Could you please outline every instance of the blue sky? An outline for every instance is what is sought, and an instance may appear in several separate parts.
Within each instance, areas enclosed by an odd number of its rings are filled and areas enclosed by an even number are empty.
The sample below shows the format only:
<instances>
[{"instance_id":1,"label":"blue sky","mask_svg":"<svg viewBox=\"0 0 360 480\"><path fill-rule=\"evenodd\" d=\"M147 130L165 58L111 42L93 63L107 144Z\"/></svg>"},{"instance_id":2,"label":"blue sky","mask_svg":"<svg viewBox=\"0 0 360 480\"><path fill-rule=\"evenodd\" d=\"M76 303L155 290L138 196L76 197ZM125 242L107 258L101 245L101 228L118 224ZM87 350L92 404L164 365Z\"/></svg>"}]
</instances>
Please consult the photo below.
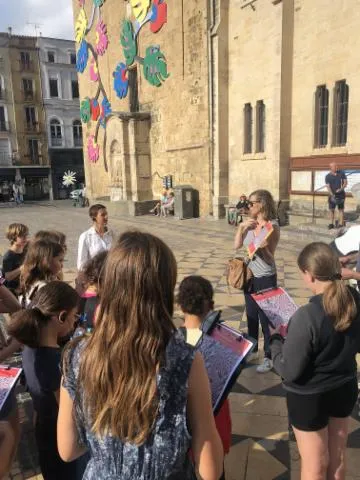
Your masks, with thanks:
<instances>
[{"instance_id":1,"label":"blue sky","mask_svg":"<svg viewBox=\"0 0 360 480\"><path fill-rule=\"evenodd\" d=\"M1 11L0 18L0 31L7 31L8 27L12 26L14 34L29 35L35 35L34 25L28 25L27 22L40 24L38 32L42 31L42 36L60 38L73 39L73 23L72 0L0 0L0 7Z\"/></svg>"}]
</instances>

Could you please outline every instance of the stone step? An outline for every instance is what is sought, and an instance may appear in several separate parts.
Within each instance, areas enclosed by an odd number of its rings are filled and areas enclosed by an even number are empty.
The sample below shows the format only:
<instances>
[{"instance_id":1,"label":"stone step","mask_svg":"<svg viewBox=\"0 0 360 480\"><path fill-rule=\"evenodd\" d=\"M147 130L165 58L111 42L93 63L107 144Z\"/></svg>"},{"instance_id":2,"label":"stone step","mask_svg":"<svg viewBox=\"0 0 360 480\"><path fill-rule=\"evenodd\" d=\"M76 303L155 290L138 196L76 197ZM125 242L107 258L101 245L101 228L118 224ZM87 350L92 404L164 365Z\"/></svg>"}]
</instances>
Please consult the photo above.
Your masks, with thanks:
<instances>
[{"instance_id":1,"label":"stone step","mask_svg":"<svg viewBox=\"0 0 360 480\"><path fill-rule=\"evenodd\" d=\"M329 243L334 240L338 231L334 229L329 231L327 225L306 223L305 224L291 225L281 228L281 240L288 240L295 243L299 243L304 244L304 241L310 243L316 241L322 241L326 243Z\"/></svg>"}]
</instances>

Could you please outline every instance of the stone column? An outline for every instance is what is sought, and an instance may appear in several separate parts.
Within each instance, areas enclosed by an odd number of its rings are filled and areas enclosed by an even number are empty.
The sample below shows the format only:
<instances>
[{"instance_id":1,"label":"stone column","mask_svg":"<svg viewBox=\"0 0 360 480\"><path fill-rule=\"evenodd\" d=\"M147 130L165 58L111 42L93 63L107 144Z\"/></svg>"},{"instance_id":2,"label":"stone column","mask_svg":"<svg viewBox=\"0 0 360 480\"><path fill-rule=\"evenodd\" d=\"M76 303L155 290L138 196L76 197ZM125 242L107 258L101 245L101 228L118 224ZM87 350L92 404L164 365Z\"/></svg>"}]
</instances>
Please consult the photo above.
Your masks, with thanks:
<instances>
[{"instance_id":1,"label":"stone column","mask_svg":"<svg viewBox=\"0 0 360 480\"><path fill-rule=\"evenodd\" d=\"M138 201L138 173L137 163L136 140L136 120L133 118L131 118L128 123L129 125L129 157L130 171L131 193L131 199L134 201Z\"/></svg>"},{"instance_id":2,"label":"stone column","mask_svg":"<svg viewBox=\"0 0 360 480\"><path fill-rule=\"evenodd\" d=\"M229 123L228 94L229 90L228 71L228 30L228 8L229 0L216 0L214 7L217 10L214 13L215 24L210 31L210 48L211 54L209 60L209 67L212 86L211 91L212 127L212 160L213 196L212 200L213 206L213 216L217 219L225 215L224 205L228 203L229 187Z\"/></svg>"}]
</instances>

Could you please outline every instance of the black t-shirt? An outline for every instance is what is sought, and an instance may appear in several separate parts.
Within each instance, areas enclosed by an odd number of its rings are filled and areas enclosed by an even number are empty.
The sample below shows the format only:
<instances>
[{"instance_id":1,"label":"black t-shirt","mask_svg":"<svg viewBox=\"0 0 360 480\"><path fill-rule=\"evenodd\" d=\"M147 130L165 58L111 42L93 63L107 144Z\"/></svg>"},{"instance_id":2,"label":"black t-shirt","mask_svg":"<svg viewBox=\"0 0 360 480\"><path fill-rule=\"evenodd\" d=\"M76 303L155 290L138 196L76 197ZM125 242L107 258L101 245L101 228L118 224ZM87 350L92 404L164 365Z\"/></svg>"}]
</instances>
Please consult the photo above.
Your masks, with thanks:
<instances>
[{"instance_id":1,"label":"black t-shirt","mask_svg":"<svg viewBox=\"0 0 360 480\"><path fill-rule=\"evenodd\" d=\"M340 170L335 174L331 173L331 172L326 175L325 181L327 185L329 185L332 192L337 198L344 198L345 196L345 192L343 191L336 193L336 189L337 190L343 187L344 182L347 178L344 172Z\"/></svg>"},{"instance_id":2,"label":"black t-shirt","mask_svg":"<svg viewBox=\"0 0 360 480\"><path fill-rule=\"evenodd\" d=\"M248 201L246 200L241 200L237 203L236 208L239 209L248 209Z\"/></svg>"},{"instance_id":3,"label":"black t-shirt","mask_svg":"<svg viewBox=\"0 0 360 480\"><path fill-rule=\"evenodd\" d=\"M30 394L33 400L34 408L40 421L47 420L57 420L58 406L54 393L60 389L61 377L60 367L61 355L61 349L53 347L42 347L34 348L24 347L23 354L23 367L27 384L29 389Z\"/></svg>"},{"instance_id":4,"label":"black t-shirt","mask_svg":"<svg viewBox=\"0 0 360 480\"><path fill-rule=\"evenodd\" d=\"M5 254L3 258L3 273L4 275L17 269L22 265L24 259L25 253L18 253L11 251L13 250L8 250ZM19 286L19 278L14 280L9 281L9 280L6 281L5 286L13 290L17 289Z\"/></svg>"}]
</instances>

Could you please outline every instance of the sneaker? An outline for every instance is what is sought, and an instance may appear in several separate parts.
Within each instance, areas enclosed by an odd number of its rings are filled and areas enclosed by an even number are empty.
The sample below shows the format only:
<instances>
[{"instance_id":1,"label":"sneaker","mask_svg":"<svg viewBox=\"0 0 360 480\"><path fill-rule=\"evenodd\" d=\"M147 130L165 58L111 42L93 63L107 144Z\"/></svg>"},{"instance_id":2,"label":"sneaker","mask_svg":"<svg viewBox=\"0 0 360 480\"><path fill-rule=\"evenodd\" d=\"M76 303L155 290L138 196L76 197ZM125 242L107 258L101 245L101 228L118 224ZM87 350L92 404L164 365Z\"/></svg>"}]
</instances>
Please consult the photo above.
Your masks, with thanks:
<instances>
[{"instance_id":1,"label":"sneaker","mask_svg":"<svg viewBox=\"0 0 360 480\"><path fill-rule=\"evenodd\" d=\"M328 227L329 230L334 229L334 224L329 224Z\"/></svg>"},{"instance_id":2,"label":"sneaker","mask_svg":"<svg viewBox=\"0 0 360 480\"><path fill-rule=\"evenodd\" d=\"M268 358L264 358L263 363L258 366L256 370L258 374L259 373L267 373L271 371L273 367L273 363L272 360Z\"/></svg>"}]
</instances>

